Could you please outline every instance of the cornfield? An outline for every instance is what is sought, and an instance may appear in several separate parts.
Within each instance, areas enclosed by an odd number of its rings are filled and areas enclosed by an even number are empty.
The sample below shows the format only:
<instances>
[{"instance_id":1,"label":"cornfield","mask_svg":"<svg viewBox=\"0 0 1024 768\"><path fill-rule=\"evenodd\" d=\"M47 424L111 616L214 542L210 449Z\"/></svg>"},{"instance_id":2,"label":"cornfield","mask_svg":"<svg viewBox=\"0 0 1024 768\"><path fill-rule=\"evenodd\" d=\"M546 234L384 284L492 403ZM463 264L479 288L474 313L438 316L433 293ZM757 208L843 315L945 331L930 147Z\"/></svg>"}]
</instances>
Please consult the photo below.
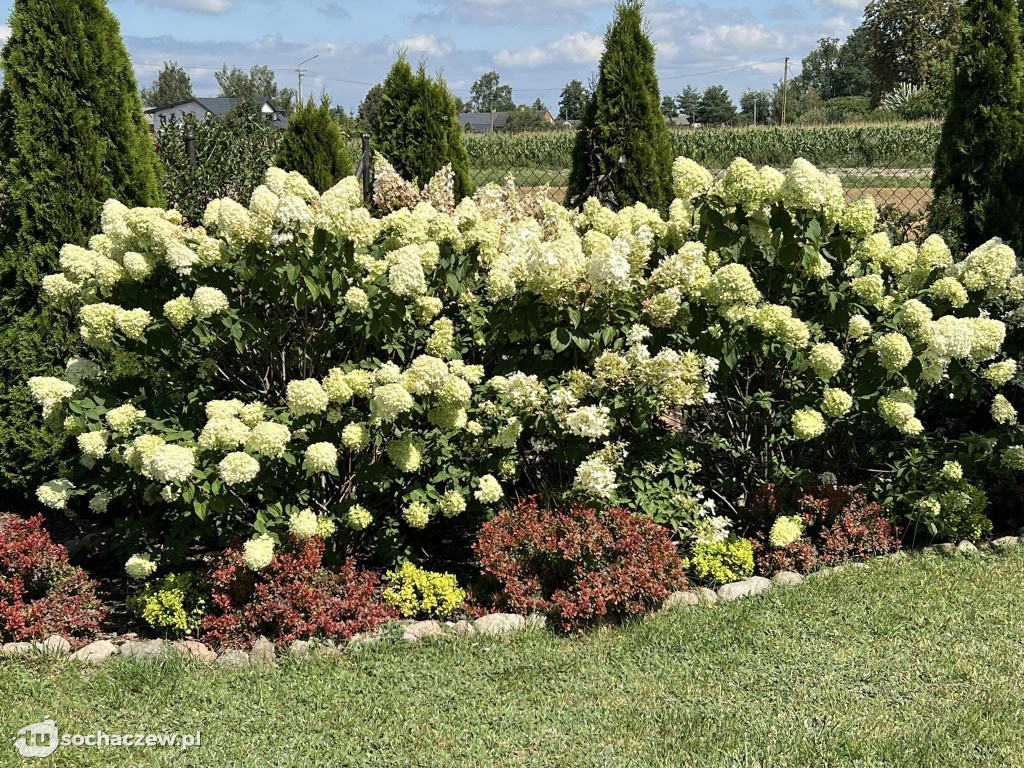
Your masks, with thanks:
<instances>
[{"instance_id":1,"label":"cornfield","mask_svg":"<svg viewBox=\"0 0 1024 768\"><path fill-rule=\"evenodd\" d=\"M824 170L839 175L850 199L867 194L874 196L878 204L910 214L918 214L931 202L931 164L940 139L941 126L938 122L903 123L678 130L671 133L673 156L686 156L720 173L737 157L743 157L755 164L784 168L801 156ZM547 187L553 199L563 201L576 133L568 130L526 134L466 134L465 139L474 183L502 182L511 175L523 187Z\"/></svg>"}]
</instances>

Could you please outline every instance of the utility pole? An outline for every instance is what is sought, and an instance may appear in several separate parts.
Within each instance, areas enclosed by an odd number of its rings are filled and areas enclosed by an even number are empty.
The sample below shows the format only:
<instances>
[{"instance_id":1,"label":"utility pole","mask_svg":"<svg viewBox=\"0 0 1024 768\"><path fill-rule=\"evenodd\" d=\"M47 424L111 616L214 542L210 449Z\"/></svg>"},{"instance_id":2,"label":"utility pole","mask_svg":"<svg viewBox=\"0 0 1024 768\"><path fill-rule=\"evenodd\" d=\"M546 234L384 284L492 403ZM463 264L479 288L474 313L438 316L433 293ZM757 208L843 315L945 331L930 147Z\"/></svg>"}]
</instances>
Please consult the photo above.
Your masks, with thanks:
<instances>
[{"instance_id":1,"label":"utility pole","mask_svg":"<svg viewBox=\"0 0 1024 768\"><path fill-rule=\"evenodd\" d=\"M783 100L781 121L781 125L785 126L786 122L788 91L788 73L789 57L785 56L783 87Z\"/></svg>"},{"instance_id":2,"label":"utility pole","mask_svg":"<svg viewBox=\"0 0 1024 768\"><path fill-rule=\"evenodd\" d=\"M300 63L296 69L298 77L298 105L301 107L303 103L303 87L302 85L304 72L308 71L302 68L303 65L319 57L319 54L318 54Z\"/></svg>"}]
</instances>

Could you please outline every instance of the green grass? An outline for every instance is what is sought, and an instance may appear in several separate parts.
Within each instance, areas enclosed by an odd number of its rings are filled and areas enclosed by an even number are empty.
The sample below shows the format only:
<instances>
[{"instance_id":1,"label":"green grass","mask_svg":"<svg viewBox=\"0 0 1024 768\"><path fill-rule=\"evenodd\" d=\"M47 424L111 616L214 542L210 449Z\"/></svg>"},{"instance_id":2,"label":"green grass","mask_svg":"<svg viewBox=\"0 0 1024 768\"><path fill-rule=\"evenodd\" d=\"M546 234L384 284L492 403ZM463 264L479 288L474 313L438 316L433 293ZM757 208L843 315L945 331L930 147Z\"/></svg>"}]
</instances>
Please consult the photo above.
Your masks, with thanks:
<instances>
[{"instance_id":1,"label":"green grass","mask_svg":"<svg viewBox=\"0 0 1024 768\"><path fill-rule=\"evenodd\" d=\"M9 734L50 714L69 733L95 730L202 731L202 746L183 753L172 749L93 750L63 747L40 765L351 766L971 766L1024 765L1024 648L1024 552L980 557L914 556L813 579L799 589L779 590L717 608L682 609L622 628L610 628L573 640L536 630L508 639L444 638L409 646L387 643L327 659L285 664L270 672L199 667L173 659L152 667L126 662L85 670L65 662L0 662L0 732ZM11 747L0 742L0 765L22 765Z\"/></svg>"}]
</instances>

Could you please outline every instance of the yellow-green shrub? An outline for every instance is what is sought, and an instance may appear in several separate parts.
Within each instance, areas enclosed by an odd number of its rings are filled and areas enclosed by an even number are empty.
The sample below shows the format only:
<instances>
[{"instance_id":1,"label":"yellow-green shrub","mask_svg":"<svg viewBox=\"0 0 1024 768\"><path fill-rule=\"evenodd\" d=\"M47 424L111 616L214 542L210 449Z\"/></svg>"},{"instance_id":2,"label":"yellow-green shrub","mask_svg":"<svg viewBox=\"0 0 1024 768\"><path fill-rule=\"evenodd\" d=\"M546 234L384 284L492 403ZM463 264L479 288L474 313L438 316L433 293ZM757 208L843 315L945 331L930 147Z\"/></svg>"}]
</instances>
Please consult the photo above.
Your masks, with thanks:
<instances>
[{"instance_id":1,"label":"yellow-green shrub","mask_svg":"<svg viewBox=\"0 0 1024 768\"><path fill-rule=\"evenodd\" d=\"M701 540L695 543L689 565L691 573L698 579L705 582L724 583L732 582L750 577L754 570L753 548L750 540L733 535L721 540Z\"/></svg>"},{"instance_id":2,"label":"yellow-green shrub","mask_svg":"<svg viewBox=\"0 0 1024 768\"><path fill-rule=\"evenodd\" d=\"M204 590L195 574L189 573L170 574L154 582L148 584L138 593L127 599L127 608L155 629L173 635L187 634L198 629L207 606Z\"/></svg>"},{"instance_id":3,"label":"yellow-green shrub","mask_svg":"<svg viewBox=\"0 0 1024 768\"><path fill-rule=\"evenodd\" d=\"M449 616L462 605L466 597L466 592L458 586L456 577L451 574L432 572L418 567L407 561L398 570L387 572L388 586L384 592L385 601L398 609L401 614L407 618L421 616L440 618Z\"/></svg>"}]
</instances>

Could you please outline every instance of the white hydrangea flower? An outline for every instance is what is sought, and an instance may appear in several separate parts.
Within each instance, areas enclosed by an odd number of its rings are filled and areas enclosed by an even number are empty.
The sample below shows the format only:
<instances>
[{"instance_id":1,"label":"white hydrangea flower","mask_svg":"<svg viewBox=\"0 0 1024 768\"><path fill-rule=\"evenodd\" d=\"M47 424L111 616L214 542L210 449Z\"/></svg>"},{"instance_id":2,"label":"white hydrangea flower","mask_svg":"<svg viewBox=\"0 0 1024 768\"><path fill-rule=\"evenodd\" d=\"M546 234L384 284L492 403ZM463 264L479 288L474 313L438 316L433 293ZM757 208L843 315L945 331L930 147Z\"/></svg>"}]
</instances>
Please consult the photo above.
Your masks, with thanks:
<instances>
[{"instance_id":1,"label":"white hydrangea flower","mask_svg":"<svg viewBox=\"0 0 1024 768\"><path fill-rule=\"evenodd\" d=\"M262 534L247 541L243 547L243 564L252 571L259 571L264 569L272 563L275 552L275 544L272 538L266 534Z\"/></svg>"},{"instance_id":2,"label":"white hydrangea flower","mask_svg":"<svg viewBox=\"0 0 1024 768\"><path fill-rule=\"evenodd\" d=\"M75 488L74 484L66 479L60 478L45 483L39 486L36 493L37 498L43 505L56 510L62 510L67 508L67 504L70 497Z\"/></svg>"},{"instance_id":3,"label":"white hydrangea flower","mask_svg":"<svg viewBox=\"0 0 1024 768\"><path fill-rule=\"evenodd\" d=\"M155 573L157 569L157 565L148 555L142 554L134 554L125 562L125 571L132 579L139 580L147 579Z\"/></svg>"},{"instance_id":4,"label":"white hydrangea flower","mask_svg":"<svg viewBox=\"0 0 1024 768\"><path fill-rule=\"evenodd\" d=\"M227 310L230 306L227 298L223 292L215 288L203 286L196 288L191 301L195 316L200 319L206 319Z\"/></svg>"},{"instance_id":5,"label":"white hydrangea flower","mask_svg":"<svg viewBox=\"0 0 1024 768\"><path fill-rule=\"evenodd\" d=\"M260 465L258 461L247 453L240 451L236 451L227 454L218 464L218 471L225 484L229 486L241 485L253 481L260 471Z\"/></svg>"}]
</instances>

